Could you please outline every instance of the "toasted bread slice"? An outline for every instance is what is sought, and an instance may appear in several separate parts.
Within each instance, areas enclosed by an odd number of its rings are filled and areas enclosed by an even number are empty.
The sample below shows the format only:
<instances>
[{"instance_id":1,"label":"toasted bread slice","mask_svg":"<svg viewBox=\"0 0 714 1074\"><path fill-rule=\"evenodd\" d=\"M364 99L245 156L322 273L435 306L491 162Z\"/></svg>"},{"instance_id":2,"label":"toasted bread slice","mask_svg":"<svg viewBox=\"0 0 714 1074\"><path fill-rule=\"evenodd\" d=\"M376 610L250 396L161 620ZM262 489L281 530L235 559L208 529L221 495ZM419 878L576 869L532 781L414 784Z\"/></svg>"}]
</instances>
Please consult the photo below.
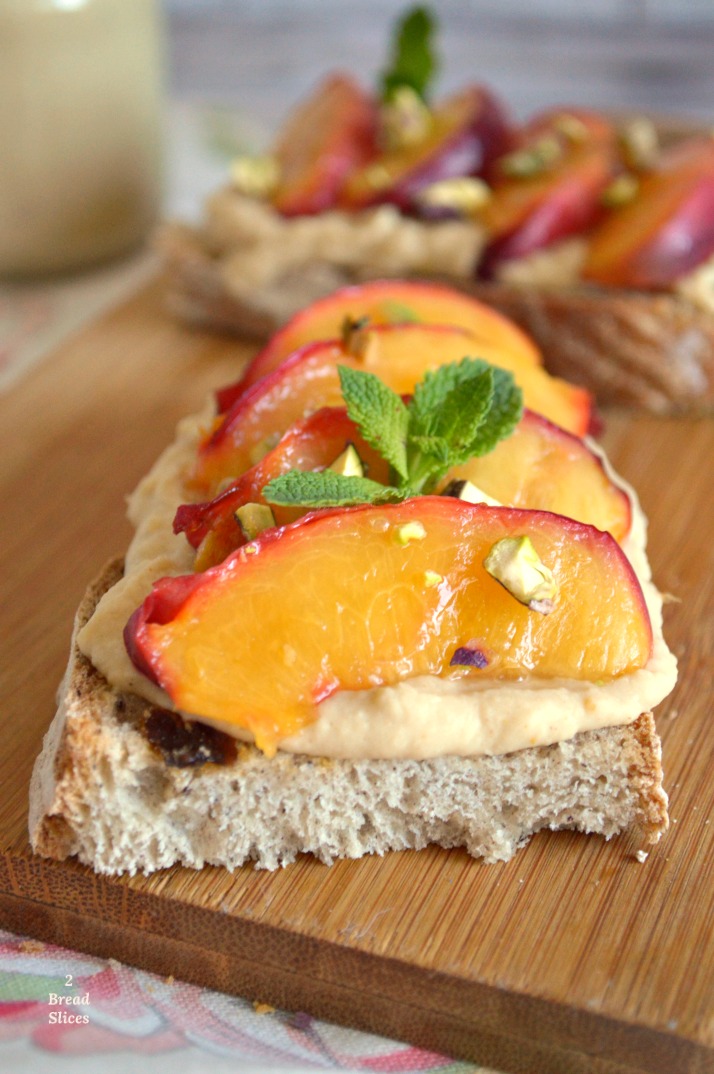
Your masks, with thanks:
<instances>
[{"instance_id":1,"label":"toasted bread slice","mask_svg":"<svg viewBox=\"0 0 714 1074\"><path fill-rule=\"evenodd\" d=\"M280 753L270 760L252 746L239 746L218 732L177 727L177 719L134 696L117 694L73 642L71 659L59 693L59 708L34 769L31 786L30 827L32 847L42 855L60 859L74 855L101 873L149 872L179 863L196 869L210 863L233 869L253 860L259 868L274 869L309 851L323 862L432 844L460 847L488 862L506 861L539 829L573 829L610 837L634 826L645 843L655 843L668 826L667 797L662 787L661 752L651 713L644 713L632 724L578 734L568 741L494 757L443 757L425 761L344 761ZM113 562L89 588L76 616L75 634L92 613L101 595L123 575L121 562ZM156 734L162 720L176 721L171 734Z\"/></svg>"}]
</instances>

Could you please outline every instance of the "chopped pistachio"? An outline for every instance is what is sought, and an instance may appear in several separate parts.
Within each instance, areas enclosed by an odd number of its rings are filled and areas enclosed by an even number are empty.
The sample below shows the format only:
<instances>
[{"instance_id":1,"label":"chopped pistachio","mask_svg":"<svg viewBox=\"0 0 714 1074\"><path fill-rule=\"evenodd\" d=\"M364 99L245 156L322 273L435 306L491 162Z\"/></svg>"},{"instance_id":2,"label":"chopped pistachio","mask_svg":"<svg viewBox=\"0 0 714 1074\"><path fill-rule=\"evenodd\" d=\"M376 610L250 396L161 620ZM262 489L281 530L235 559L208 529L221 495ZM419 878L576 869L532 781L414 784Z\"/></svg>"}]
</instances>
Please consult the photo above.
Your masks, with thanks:
<instances>
[{"instance_id":1,"label":"chopped pistachio","mask_svg":"<svg viewBox=\"0 0 714 1074\"><path fill-rule=\"evenodd\" d=\"M366 168L364 176L369 186L376 190L380 190L389 186L392 182L392 178L388 169L381 162L377 161Z\"/></svg>"},{"instance_id":2,"label":"chopped pistachio","mask_svg":"<svg viewBox=\"0 0 714 1074\"><path fill-rule=\"evenodd\" d=\"M459 499L472 504L482 503L492 506L501 506L499 501L491 497L469 481L464 479L454 479L448 483L442 491L441 495Z\"/></svg>"},{"instance_id":3,"label":"chopped pistachio","mask_svg":"<svg viewBox=\"0 0 714 1074\"><path fill-rule=\"evenodd\" d=\"M418 194L418 201L423 205L429 208L452 210L465 216L470 215L484 208L491 198L491 189L485 181L476 177L461 177L436 181L425 188Z\"/></svg>"},{"instance_id":4,"label":"chopped pistachio","mask_svg":"<svg viewBox=\"0 0 714 1074\"><path fill-rule=\"evenodd\" d=\"M659 153L659 140L656 126L650 119L640 116L629 121L622 128L619 135L620 144L625 162L631 168L638 171L649 169L656 163Z\"/></svg>"},{"instance_id":5,"label":"chopped pistachio","mask_svg":"<svg viewBox=\"0 0 714 1074\"><path fill-rule=\"evenodd\" d=\"M231 179L234 187L242 193L255 198L269 198L274 192L279 182L280 176L280 170L276 158L270 155L256 156L243 155L233 161L230 169Z\"/></svg>"},{"instance_id":6,"label":"chopped pistachio","mask_svg":"<svg viewBox=\"0 0 714 1074\"><path fill-rule=\"evenodd\" d=\"M556 130L571 142L582 142L586 140L588 135L588 129L582 120L571 113L564 113L555 118L554 125Z\"/></svg>"},{"instance_id":7,"label":"chopped pistachio","mask_svg":"<svg viewBox=\"0 0 714 1074\"><path fill-rule=\"evenodd\" d=\"M602 193L601 200L604 205L610 208L615 208L628 203L634 199L639 188L639 180L631 173L627 173L619 176L610 183Z\"/></svg>"},{"instance_id":8,"label":"chopped pistachio","mask_svg":"<svg viewBox=\"0 0 714 1074\"><path fill-rule=\"evenodd\" d=\"M499 167L506 176L513 178L528 178L542 173L562 156L563 148L560 140L554 135L546 135L541 138L531 147L513 150L501 159Z\"/></svg>"},{"instance_id":9,"label":"chopped pistachio","mask_svg":"<svg viewBox=\"0 0 714 1074\"><path fill-rule=\"evenodd\" d=\"M423 540L426 536L426 530L423 524L419 520L415 520L403 524L397 528L396 536L399 544L406 546L410 541L417 540Z\"/></svg>"},{"instance_id":10,"label":"chopped pistachio","mask_svg":"<svg viewBox=\"0 0 714 1074\"><path fill-rule=\"evenodd\" d=\"M234 516L246 540L251 541L266 529L276 525L272 509L264 504L250 502L243 505L234 512Z\"/></svg>"},{"instance_id":11,"label":"chopped pistachio","mask_svg":"<svg viewBox=\"0 0 714 1074\"><path fill-rule=\"evenodd\" d=\"M393 151L420 144L428 136L432 123L431 113L421 96L411 86L401 85L390 95L388 101L380 108L380 142L385 150Z\"/></svg>"},{"instance_id":12,"label":"chopped pistachio","mask_svg":"<svg viewBox=\"0 0 714 1074\"><path fill-rule=\"evenodd\" d=\"M374 342L374 336L369 332L370 322L368 316L354 318L348 315L343 320L340 333L342 342L345 349L353 357L364 360L368 357L368 353Z\"/></svg>"},{"instance_id":13,"label":"chopped pistachio","mask_svg":"<svg viewBox=\"0 0 714 1074\"><path fill-rule=\"evenodd\" d=\"M439 584L443 581L443 576L432 570L427 570L424 574L424 583L427 588L433 587Z\"/></svg>"},{"instance_id":14,"label":"chopped pistachio","mask_svg":"<svg viewBox=\"0 0 714 1074\"><path fill-rule=\"evenodd\" d=\"M552 611L558 594L558 586L551 571L540 559L536 550L528 536L504 538L496 542L491 548L483 563L486 571L520 602L528 606L532 610L547 614Z\"/></svg>"},{"instance_id":15,"label":"chopped pistachio","mask_svg":"<svg viewBox=\"0 0 714 1074\"><path fill-rule=\"evenodd\" d=\"M344 476L352 476L365 477L365 467L354 445L349 441L346 447L327 469Z\"/></svg>"}]
</instances>

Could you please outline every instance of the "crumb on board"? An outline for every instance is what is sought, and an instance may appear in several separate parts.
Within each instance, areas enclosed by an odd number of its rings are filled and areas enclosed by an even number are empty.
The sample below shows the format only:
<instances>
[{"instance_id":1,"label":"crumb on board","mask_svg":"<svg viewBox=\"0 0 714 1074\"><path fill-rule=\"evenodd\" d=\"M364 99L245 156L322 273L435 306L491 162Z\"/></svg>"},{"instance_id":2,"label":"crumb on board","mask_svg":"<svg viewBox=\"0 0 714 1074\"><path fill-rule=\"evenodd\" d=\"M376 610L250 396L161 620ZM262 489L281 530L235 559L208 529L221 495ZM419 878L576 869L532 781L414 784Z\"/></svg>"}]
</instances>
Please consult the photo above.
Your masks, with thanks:
<instances>
[{"instance_id":1,"label":"crumb on board","mask_svg":"<svg viewBox=\"0 0 714 1074\"><path fill-rule=\"evenodd\" d=\"M648 852L642 849L636 851L634 856L639 863L643 863L647 860L648 856Z\"/></svg>"},{"instance_id":2,"label":"crumb on board","mask_svg":"<svg viewBox=\"0 0 714 1074\"><path fill-rule=\"evenodd\" d=\"M267 1003L256 1000L254 1000L252 1004L254 1010L256 1014L263 1015L270 1014L275 1012L275 1007Z\"/></svg>"},{"instance_id":3,"label":"crumb on board","mask_svg":"<svg viewBox=\"0 0 714 1074\"><path fill-rule=\"evenodd\" d=\"M19 948L20 952L27 954L39 954L45 950L45 944L39 941L31 939L20 941Z\"/></svg>"}]
</instances>

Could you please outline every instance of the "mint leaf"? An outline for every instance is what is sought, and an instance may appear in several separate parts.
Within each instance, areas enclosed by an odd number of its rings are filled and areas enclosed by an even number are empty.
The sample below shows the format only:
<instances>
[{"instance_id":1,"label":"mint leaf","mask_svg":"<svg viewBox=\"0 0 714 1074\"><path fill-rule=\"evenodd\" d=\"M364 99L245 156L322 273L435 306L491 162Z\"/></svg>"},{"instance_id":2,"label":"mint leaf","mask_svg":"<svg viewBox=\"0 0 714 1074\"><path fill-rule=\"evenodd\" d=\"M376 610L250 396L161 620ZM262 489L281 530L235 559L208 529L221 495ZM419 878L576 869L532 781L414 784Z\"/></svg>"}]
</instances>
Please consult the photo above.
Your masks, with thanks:
<instances>
[{"instance_id":1,"label":"mint leaf","mask_svg":"<svg viewBox=\"0 0 714 1074\"><path fill-rule=\"evenodd\" d=\"M521 419L523 412L523 394L521 389L517 386L511 373L499 367L492 366L494 391L491 404L485 420L478 429L470 444L470 453L463 461L486 454L493 450L498 442L511 434Z\"/></svg>"},{"instance_id":2,"label":"mint leaf","mask_svg":"<svg viewBox=\"0 0 714 1074\"><path fill-rule=\"evenodd\" d=\"M436 28L436 22L428 8L417 6L408 11L395 26L388 67L381 79L381 99L387 101L398 87L407 85L421 97L425 99L427 88L436 71L437 65L432 46L432 36Z\"/></svg>"},{"instance_id":3,"label":"mint leaf","mask_svg":"<svg viewBox=\"0 0 714 1074\"><path fill-rule=\"evenodd\" d=\"M263 490L263 497L270 503L286 506L321 507L336 507L367 503L394 502L405 498L405 493L363 477L342 475L328 470L307 472L292 470L273 479Z\"/></svg>"},{"instance_id":4,"label":"mint leaf","mask_svg":"<svg viewBox=\"0 0 714 1074\"><path fill-rule=\"evenodd\" d=\"M349 416L359 428L364 439L391 465L398 476L405 482L408 477L406 443L409 420L408 411L400 396L373 374L345 366L339 366L338 371L343 395Z\"/></svg>"},{"instance_id":5,"label":"mint leaf","mask_svg":"<svg viewBox=\"0 0 714 1074\"><path fill-rule=\"evenodd\" d=\"M494 368L480 360L465 358L461 362L448 365L427 373L422 381L416 385L412 402L409 409L409 439L419 436L437 437L448 442L454 451L461 452L463 444L470 443L476 431L483 423L490 409L494 393Z\"/></svg>"}]
</instances>

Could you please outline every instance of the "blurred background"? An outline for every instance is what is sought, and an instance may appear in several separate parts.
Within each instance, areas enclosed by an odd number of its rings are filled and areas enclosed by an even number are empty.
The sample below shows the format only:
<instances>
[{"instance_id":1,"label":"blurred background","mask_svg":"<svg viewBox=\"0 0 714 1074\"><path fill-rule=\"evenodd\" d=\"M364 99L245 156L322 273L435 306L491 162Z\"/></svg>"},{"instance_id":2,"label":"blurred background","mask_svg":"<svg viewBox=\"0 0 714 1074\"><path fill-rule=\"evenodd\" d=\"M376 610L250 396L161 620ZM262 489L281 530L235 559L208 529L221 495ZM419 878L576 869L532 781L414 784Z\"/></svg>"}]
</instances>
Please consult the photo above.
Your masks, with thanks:
<instances>
[{"instance_id":1,"label":"blurred background","mask_svg":"<svg viewBox=\"0 0 714 1074\"><path fill-rule=\"evenodd\" d=\"M261 151L288 112L324 74L339 67L354 72L367 87L374 84L385 63L392 26L409 4L401 0L0 0L0 131L4 140L0 173L0 390L7 387L62 339L155 274L158 260L149 247L152 227L159 216L198 221L206 195L226 182L230 160L239 152ZM549 104L650 112L707 126L714 121L714 0L438 0L429 5L439 24L437 97L472 81L486 82L520 119Z\"/></svg>"},{"instance_id":2,"label":"blurred background","mask_svg":"<svg viewBox=\"0 0 714 1074\"><path fill-rule=\"evenodd\" d=\"M439 0L429 5L439 20L440 88L446 92L468 80L487 81L522 118L544 106L557 103L628 110L641 109L708 122L714 118L714 2L708 0L510 0ZM192 212L196 192L211 182L216 174L211 165L235 141L255 146L280 122L288 108L325 72L336 66L354 71L370 84L383 66L390 26L407 5L401 0L166 0L169 94L179 111L174 117L170 201L173 211ZM185 106L198 110L199 137L207 156L199 171L186 176L184 162L198 131L188 121Z\"/></svg>"}]
</instances>

